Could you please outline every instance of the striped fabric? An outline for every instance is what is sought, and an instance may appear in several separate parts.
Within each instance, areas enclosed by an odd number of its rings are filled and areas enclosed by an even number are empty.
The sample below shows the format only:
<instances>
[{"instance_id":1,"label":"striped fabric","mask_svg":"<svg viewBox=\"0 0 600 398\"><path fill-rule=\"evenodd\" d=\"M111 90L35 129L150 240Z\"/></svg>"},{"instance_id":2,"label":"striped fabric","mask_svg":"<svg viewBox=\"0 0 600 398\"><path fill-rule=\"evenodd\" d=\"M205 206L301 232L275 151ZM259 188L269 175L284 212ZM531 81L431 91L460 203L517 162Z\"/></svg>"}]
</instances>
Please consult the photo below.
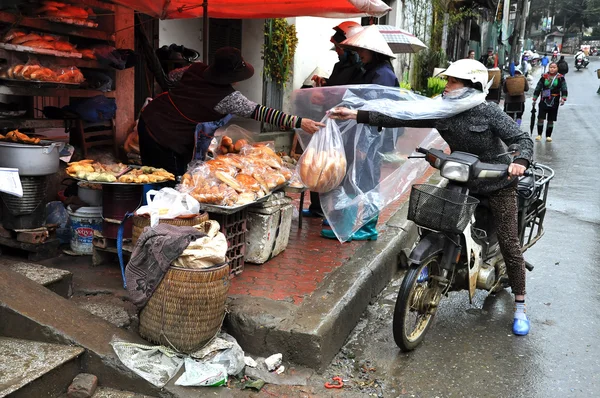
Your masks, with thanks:
<instances>
[{"instance_id":1,"label":"striped fabric","mask_svg":"<svg viewBox=\"0 0 600 398\"><path fill-rule=\"evenodd\" d=\"M284 128L300 128L301 124L302 118L296 116L288 115L278 110L261 105L257 105L252 115L253 119L267 123Z\"/></svg>"}]
</instances>

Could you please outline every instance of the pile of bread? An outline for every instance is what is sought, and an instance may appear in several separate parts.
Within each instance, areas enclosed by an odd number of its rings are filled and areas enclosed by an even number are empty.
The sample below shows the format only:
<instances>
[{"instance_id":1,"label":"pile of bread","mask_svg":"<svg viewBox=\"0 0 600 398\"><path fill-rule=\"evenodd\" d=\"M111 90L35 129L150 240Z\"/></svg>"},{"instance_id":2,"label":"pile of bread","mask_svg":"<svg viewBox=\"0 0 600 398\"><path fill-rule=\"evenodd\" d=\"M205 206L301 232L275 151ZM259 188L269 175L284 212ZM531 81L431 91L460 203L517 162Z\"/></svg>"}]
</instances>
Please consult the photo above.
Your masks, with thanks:
<instances>
[{"instance_id":1,"label":"pile of bread","mask_svg":"<svg viewBox=\"0 0 600 398\"><path fill-rule=\"evenodd\" d=\"M292 177L293 171L284 166L282 159L268 146L259 143L242 147L239 154L231 153L220 155L189 170L183 177L178 189L182 192L188 193L201 203L232 207L251 203L268 194L287 183Z\"/></svg>"},{"instance_id":2,"label":"pile of bread","mask_svg":"<svg viewBox=\"0 0 600 398\"><path fill-rule=\"evenodd\" d=\"M174 175L162 169L146 166L127 171L130 168L122 163L108 164L103 164L90 159L83 160L69 163L66 172L71 176L83 180L99 182L114 182L143 184L170 181L175 181Z\"/></svg>"},{"instance_id":3,"label":"pile of bread","mask_svg":"<svg viewBox=\"0 0 600 398\"><path fill-rule=\"evenodd\" d=\"M18 143L33 144L40 144L40 138L30 137L22 133L17 130L13 130L6 134L6 136L0 134L0 141L6 141Z\"/></svg>"},{"instance_id":4,"label":"pile of bread","mask_svg":"<svg viewBox=\"0 0 600 398\"><path fill-rule=\"evenodd\" d=\"M29 32L28 33L18 29L11 29L2 39L3 43L29 47L35 49L43 49L71 53L82 53L82 58L89 59L96 59L93 49L77 49L75 45L63 39L59 36L49 34Z\"/></svg>"},{"instance_id":5,"label":"pile of bread","mask_svg":"<svg viewBox=\"0 0 600 398\"><path fill-rule=\"evenodd\" d=\"M221 154L234 153L239 153L244 146L248 145L248 141L244 139L239 139L234 144L233 139L225 135L221 138L221 143L218 148L218 152Z\"/></svg>"},{"instance_id":6,"label":"pile of bread","mask_svg":"<svg viewBox=\"0 0 600 398\"><path fill-rule=\"evenodd\" d=\"M0 73L0 77L15 80L22 80L39 81L61 83L79 84L85 81L84 76L78 68L73 66L69 67L52 69L38 64L25 65L23 64L17 64Z\"/></svg>"},{"instance_id":7,"label":"pile of bread","mask_svg":"<svg viewBox=\"0 0 600 398\"><path fill-rule=\"evenodd\" d=\"M340 185L346 173L347 162L344 153L335 149L319 151L313 147L309 146L298 162L298 172L303 184L312 191L322 193L328 192Z\"/></svg>"},{"instance_id":8,"label":"pile of bread","mask_svg":"<svg viewBox=\"0 0 600 398\"><path fill-rule=\"evenodd\" d=\"M91 7L84 8L61 2L46 0L42 2L42 7L36 10L35 14L41 16L47 17L49 20L59 22L70 24L77 24L89 26L97 26L97 23L91 23L88 19L96 16Z\"/></svg>"}]
</instances>

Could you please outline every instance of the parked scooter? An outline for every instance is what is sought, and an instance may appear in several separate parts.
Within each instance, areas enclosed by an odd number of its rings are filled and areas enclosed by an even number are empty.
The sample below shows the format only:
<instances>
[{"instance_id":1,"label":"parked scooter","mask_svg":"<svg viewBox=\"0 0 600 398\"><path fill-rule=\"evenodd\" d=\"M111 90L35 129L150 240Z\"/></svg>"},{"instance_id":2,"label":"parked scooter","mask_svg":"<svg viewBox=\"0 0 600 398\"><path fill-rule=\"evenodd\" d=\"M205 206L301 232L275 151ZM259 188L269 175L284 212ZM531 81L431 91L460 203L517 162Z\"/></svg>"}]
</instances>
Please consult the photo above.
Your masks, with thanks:
<instances>
[{"instance_id":1,"label":"parked scooter","mask_svg":"<svg viewBox=\"0 0 600 398\"><path fill-rule=\"evenodd\" d=\"M404 351L412 351L420 344L431 325L442 298L452 291L468 290L470 301L478 288L492 293L497 292L508 286L506 266L499 249L497 235L491 221L491 212L485 200L480 201L469 195L468 182L478 179L498 179L507 177L508 166L504 164L492 164L480 162L477 156L462 152L454 152L449 155L440 150L417 148L417 152L425 156L412 156L426 159L448 182L445 188L425 184L413 186L410 195L408 218L419 226L420 239L409 256L409 267L399 290L394 312L393 331L395 342ZM519 179L519 236L524 251L542 237L549 181L555 176L552 168L539 164L533 164L527 175ZM518 146L510 146L507 154L518 155ZM534 267L527 263L527 269L531 271Z\"/></svg>"}]
</instances>

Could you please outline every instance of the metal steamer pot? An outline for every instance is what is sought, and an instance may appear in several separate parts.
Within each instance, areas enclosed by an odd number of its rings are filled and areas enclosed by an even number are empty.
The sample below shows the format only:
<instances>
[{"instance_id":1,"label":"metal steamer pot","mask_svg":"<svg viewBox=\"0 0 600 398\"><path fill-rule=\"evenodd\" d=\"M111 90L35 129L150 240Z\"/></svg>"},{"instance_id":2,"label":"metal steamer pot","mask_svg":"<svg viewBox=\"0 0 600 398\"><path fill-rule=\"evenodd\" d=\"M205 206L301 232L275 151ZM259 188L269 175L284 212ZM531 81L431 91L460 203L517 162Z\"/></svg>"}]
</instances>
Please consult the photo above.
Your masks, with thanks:
<instances>
[{"instance_id":1,"label":"metal steamer pot","mask_svg":"<svg viewBox=\"0 0 600 398\"><path fill-rule=\"evenodd\" d=\"M35 145L7 142L0 142L0 167L13 168L19 169L19 176L41 176L54 174L59 171L59 154L64 144L62 143L47 141L41 141L39 145Z\"/></svg>"}]
</instances>

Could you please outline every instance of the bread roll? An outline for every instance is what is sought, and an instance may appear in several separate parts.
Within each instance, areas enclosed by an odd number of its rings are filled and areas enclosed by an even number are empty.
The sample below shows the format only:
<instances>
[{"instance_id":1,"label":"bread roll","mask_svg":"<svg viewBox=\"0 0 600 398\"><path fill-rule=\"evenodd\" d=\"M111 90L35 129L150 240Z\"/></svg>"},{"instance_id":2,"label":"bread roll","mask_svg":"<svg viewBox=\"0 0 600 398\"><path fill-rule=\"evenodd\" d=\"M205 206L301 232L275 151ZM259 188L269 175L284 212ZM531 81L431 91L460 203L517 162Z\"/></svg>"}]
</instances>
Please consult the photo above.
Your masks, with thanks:
<instances>
[{"instance_id":1,"label":"bread roll","mask_svg":"<svg viewBox=\"0 0 600 398\"><path fill-rule=\"evenodd\" d=\"M230 175L222 171L217 171L214 173L215 177L232 188L239 192L243 192L244 190L243 186L234 178Z\"/></svg>"},{"instance_id":2,"label":"bread roll","mask_svg":"<svg viewBox=\"0 0 600 398\"><path fill-rule=\"evenodd\" d=\"M12 40L11 39L11 44L20 45L23 43L30 41L38 40L42 40L42 37L37 34L32 33L28 34L25 34L27 35L17 37Z\"/></svg>"},{"instance_id":3,"label":"bread roll","mask_svg":"<svg viewBox=\"0 0 600 398\"><path fill-rule=\"evenodd\" d=\"M261 190L261 187L257 180L253 177L249 175L245 174L238 174L235 178L244 188L245 191L248 191L257 192Z\"/></svg>"},{"instance_id":4,"label":"bread roll","mask_svg":"<svg viewBox=\"0 0 600 398\"><path fill-rule=\"evenodd\" d=\"M27 41L22 43L21 45L23 46L42 49L51 49L51 50L55 49L54 44L55 43L49 42L47 41L40 38L41 39Z\"/></svg>"}]
</instances>

